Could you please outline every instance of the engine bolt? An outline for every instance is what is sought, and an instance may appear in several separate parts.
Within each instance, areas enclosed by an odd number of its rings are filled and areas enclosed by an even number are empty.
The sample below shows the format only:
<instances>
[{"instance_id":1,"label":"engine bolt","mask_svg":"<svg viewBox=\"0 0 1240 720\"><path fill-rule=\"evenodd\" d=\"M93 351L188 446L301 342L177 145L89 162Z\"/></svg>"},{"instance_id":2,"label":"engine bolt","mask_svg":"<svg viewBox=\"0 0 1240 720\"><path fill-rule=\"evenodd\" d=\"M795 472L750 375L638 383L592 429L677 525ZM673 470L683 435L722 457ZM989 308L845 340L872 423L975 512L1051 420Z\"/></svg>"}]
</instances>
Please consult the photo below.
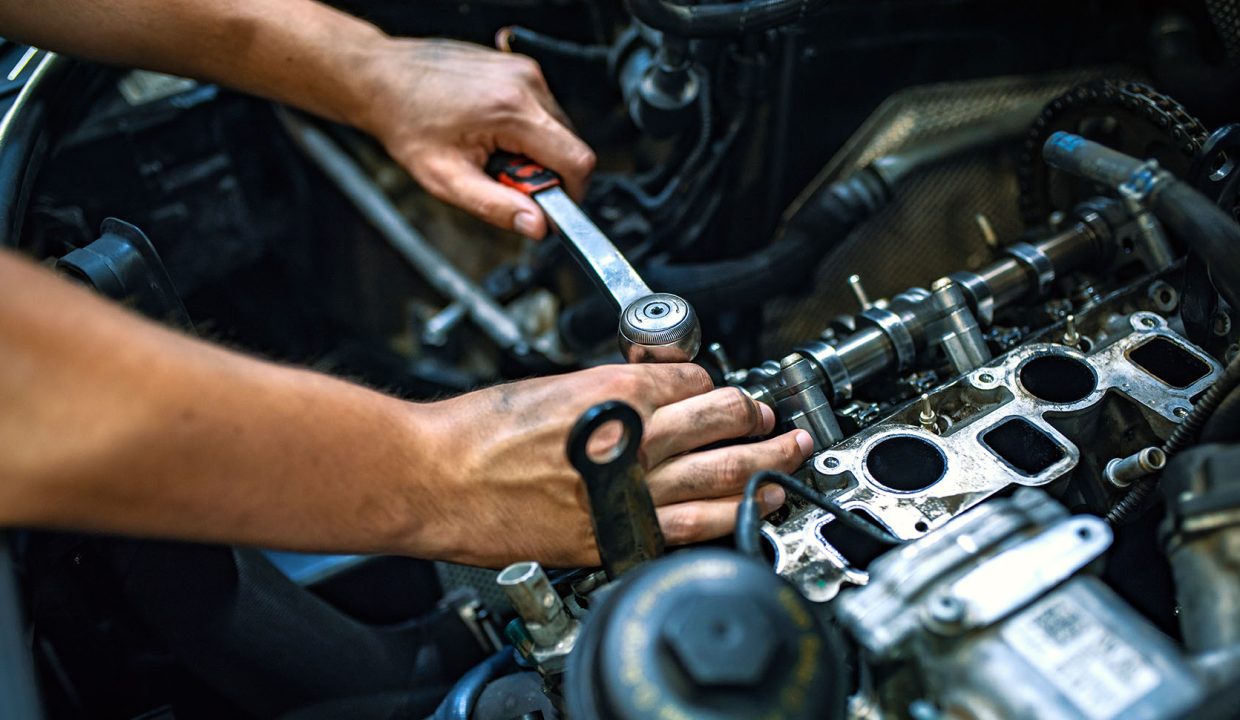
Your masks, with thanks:
<instances>
[{"instance_id":1,"label":"engine bolt","mask_svg":"<svg viewBox=\"0 0 1240 720\"><path fill-rule=\"evenodd\" d=\"M929 395L923 393L920 398L920 404L921 410L919 416L919 421L922 428L928 432L937 433L939 416L932 406Z\"/></svg>"},{"instance_id":2,"label":"engine bolt","mask_svg":"<svg viewBox=\"0 0 1240 720\"><path fill-rule=\"evenodd\" d=\"M1081 341L1081 337L1077 329L1075 316L1069 313L1065 319L1065 327L1062 340L1063 344L1073 348L1079 348Z\"/></svg>"},{"instance_id":3,"label":"engine bolt","mask_svg":"<svg viewBox=\"0 0 1240 720\"><path fill-rule=\"evenodd\" d=\"M848 277L848 282L862 311L867 310L873 306L869 299L858 274L853 274Z\"/></svg>"}]
</instances>

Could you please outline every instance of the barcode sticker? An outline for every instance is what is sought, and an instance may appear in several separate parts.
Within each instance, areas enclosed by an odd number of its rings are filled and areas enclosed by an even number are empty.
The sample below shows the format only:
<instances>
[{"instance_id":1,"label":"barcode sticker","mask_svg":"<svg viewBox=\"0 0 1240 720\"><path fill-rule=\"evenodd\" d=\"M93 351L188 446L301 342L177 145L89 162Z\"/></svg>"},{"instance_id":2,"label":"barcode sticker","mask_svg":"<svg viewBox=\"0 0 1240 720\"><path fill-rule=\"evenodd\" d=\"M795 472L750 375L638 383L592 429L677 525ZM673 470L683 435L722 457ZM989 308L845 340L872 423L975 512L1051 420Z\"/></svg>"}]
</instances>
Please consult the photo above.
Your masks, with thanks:
<instances>
[{"instance_id":1,"label":"barcode sticker","mask_svg":"<svg viewBox=\"0 0 1240 720\"><path fill-rule=\"evenodd\" d=\"M1110 720L1159 685L1159 674L1135 648L1110 631L1070 598L1061 596L1051 598L1033 606L1006 624L1001 633L1008 644L1022 656L1087 716L1096 720Z\"/></svg>"}]
</instances>

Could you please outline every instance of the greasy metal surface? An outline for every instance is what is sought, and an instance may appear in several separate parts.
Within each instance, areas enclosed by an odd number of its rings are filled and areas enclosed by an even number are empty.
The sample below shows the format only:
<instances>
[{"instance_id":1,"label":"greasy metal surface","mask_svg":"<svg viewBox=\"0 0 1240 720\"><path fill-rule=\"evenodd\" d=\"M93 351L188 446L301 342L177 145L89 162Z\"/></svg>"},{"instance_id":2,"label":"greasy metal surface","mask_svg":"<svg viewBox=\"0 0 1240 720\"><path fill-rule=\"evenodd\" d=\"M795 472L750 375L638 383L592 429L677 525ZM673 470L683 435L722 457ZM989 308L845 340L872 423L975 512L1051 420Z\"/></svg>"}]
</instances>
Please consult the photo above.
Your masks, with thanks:
<instances>
[{"instance_id":1,"label":"greasy metal surface","mask_svg":"<svg viewBox=\"0 0 1240 720\"><path fill-rule=\"evenodd\" d=\"M835 314L856 312L859 308L848 288L848 276L858 273L871 297L889 296L903 289L965 267L976 269L994 258L975 223L976 214L985 214L1001 242L1010 242L1022 231L1015 171L1023 137L1015 137L1011 142L987 151L947 160L914 175L902 184L890 205L850 235L821 265L806 295L781 298L769 305L762 355L779 357L789 349L817 336ZM1133 77L1132 72L1118 68L1101 68L1065 74L1002 78L910 88L884 103L801 196L805 197L820 183L836 180L871 161L947 131L1029 106L1031 122L1043 103L1076 84L1097 77Z\"/></svg>"},{"instance_id":2,"label":"greasy metal surface","mask_svg":"<svg viewBox=\"0 0 1240 720\"><path fill-rule=\"evenodd\" d=\"M1089 354L1060 344L1039 343L1023 346L932 392L930 400L944 418L942 435L923 429L918 421L918 408L915 403L815 457L812 479L846 509L861 509L895 535L908 540L920 537L985 499L1011 485L1043 486L1072 472L1082 452L1051 422L1057 418L1085 414L1099 406L1110 392L1137 404L1153 432L1164 438L1191 405L1191 399L1210 385L1222 370L1219 364L1169 328L1162 316L1142 311L1121 319L1130 331L1112 343ZM833 598L843 583L864 584L866 574L848 566L842 554L824 540L821 531L833 518L817 508L806 508L795 512L777 527L767 524L762 530L776 548L776 569L815 601ZM922 490L900 491L881 485L866 465L871 452L884 441L900 437L918 438L939 450L947 466L940 479ZM1071 358L1087 365L1097 382L1092 392L1073 402L1053 402L1033 396L1020 381L1020 371L1030 360L1051 356ZM990 450L980 439L983 435L1015 417L1028 422L1058 447L1063 456L1033 474L1025 474ZM1187 387L1174 389L1134 364L1128 356L1132 350L1154 337L1163 337L1200 359L1210 371Z\"/></svg>"},{"instance_id":3,"label":"greasy metal surface","mask_svg":"<svg viewBox=\"0 0 1240 720\"><path fill-rule=\"evenodd\" d=\"M1178 649L1106 587L1083 570L1112 544L1112 531L1100 517L1073 514L1038 490L1022 488L1010 498L996 500L962 515L940 531L897 549L874 562L872 584L844 593L836 603L839 621L873 658L892 668L912 665L924 697L950 717L1030 717L1080 720L1123 717L1148 719L1176 717L1199 698L1202 689ZM903 697L899 689L878 693L879 698Z\"/></svg>"},{"instance_id":4,"label":"greasy metal surface","mask_svg":"<svg viewBox=\"0 0 1240 720\"><path fill-rule=\"evenodd\" d=\"M842 596L837 604L840 619L868 651L884 657L899 656L902 645L922 626L927 609L921 605L931 602L942 604L931 590L952 578L966 573L981 560L1063 521L1068 517L1066 509L1041 492L1020 490L1011 499L997 500L963 515L940 532L894 550L875 562L873 568L874 582L866 587ZM956 612L963 619L965 609L962 605Z\"/></svg>"}]
</instances>

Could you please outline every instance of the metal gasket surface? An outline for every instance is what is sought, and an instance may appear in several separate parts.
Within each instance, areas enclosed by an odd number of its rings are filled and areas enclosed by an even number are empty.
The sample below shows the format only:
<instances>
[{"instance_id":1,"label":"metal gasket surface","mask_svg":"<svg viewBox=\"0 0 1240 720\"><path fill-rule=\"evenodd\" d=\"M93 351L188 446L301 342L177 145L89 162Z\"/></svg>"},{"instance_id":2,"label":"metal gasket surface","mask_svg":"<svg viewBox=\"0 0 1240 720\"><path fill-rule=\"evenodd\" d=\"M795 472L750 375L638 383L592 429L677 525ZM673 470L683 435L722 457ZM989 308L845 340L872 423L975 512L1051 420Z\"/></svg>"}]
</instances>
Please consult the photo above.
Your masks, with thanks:
<instances>
[{"instance_id":1,"label":"metal gasket surface","mask_svg":"<svg viewBox=\"0 0 1240 720\"><path fill-rule=\"evenodd\" d=\"M1154 433L1164 438L1192 406L1191 399L1203 391L1220 375L1222 366L1178 334L1158 314L1139 312L1125 318L1132 332L1088 355L1065 345L1042 343L1023 346L937 390L931 399L976 409L939 434L925 430L900 412L818 455L813 462L813 480L847 510L859 511L902 539L917 539L1008 486L1044 486L1070 473L1078 464L1081 450L1048 420L1086 412L1099 405L1108 393L1116 393L1141 407ZM842 553L823 538L823 530L834 518L812 506L795 512L778 526L766 524L762 531L775 550L777 572L797 584L808 598L822 602L835 596L843 583L864 584L868 575L848 562ZM1129 354L1157 337L1198 359L1208 371L1183 387L1176 387L1134 362ZM907 447L933 448L942 459L942 472L911 470L912 487L893 484L887 468L876 474L875 452L895 440ZM1030 467L1003 455L990 440L990 433L1012 421L1024 433L1037 433L1037 444L1053 449ZM1021 371L1047 358L1063 367L1049 367L1053 383L1061 369L1078 368L1083 386L1047 392ZM887 464L900 472L900 465L934 465L933 455L927 451L901 455L904 463Z\"/></svg>"}]
</instances>

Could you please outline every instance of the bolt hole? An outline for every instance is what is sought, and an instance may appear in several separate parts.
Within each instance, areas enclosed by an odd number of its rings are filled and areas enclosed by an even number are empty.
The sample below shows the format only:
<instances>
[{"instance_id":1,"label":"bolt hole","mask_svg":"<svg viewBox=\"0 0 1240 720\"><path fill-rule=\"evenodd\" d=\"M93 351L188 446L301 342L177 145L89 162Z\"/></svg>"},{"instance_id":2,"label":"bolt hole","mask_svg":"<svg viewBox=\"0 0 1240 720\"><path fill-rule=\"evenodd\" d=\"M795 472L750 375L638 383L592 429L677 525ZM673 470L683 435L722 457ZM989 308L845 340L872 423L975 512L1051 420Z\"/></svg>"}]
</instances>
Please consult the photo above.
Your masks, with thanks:
<instances>
[{"instance_id":1,"label":"bolt hole","mask_svg":"<svg viewBox=\"0 0 1240 720\"><path fill-rule=\"evenodd\" d=\"M1225 152L1218 152L1212 159L1210 166L1210 170L1209 179L1213 182L1223 182L1231 175L1235 168L1235 164Z\"/></svg>"},{"instance_id":2,"label":"bolt hole","mask_svg":"<svg viewBox=\"0 0 1240 720\"><path fill-rule=\"evenodd\" d=\"M1092 536L1092 532L1087 528L1083 527L1078 529L1076 534L1080 539L1085 540L1089 540Z\"/></svg>"},{"instance_id":3,"label":"bolt hole","mask_svg":"<svg viewBox=\"0 0 1240 720\"><path fill-rule=\"evenodd\" d=\"M922 533L927 532L929 528L928 524L924 521L918 521L915 523L914 528L917 532Z\"/></svg>"}]
</instances>

